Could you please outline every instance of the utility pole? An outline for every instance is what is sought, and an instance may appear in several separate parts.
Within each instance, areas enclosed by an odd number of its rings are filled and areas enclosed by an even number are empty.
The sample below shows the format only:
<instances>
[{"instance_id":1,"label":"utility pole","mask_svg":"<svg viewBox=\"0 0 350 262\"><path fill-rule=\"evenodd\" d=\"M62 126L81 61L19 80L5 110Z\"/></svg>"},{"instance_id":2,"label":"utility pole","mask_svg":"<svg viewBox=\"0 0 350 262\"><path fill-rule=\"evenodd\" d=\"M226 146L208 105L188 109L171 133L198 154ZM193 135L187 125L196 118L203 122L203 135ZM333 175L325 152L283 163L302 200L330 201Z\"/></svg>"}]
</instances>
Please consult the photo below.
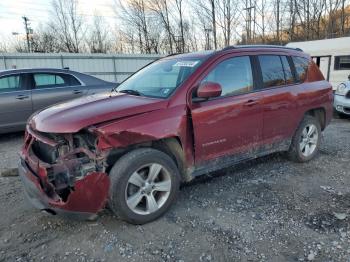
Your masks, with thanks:
<instances>
[{"instance_id":1,"label":"utility pole","mask_svg":"<svg viewBox=\"0 0 350 262\"><path fill-rule=\"evenodd\" d=\"M174 36L175 42L176 52L180 53L184 53L184 49L182 44L183 42L182 36L180 35L178 36Z\"/></svg>"},{"instance_id":2,"label":"utility pole","mask_svg":"<svg viewBox=\"0 0 350 262\"><path fill-rule=\"evenodd\" d=\"M23 18L25 27L26 36L27 46L28 52L30 52L30 45L29 36L31 28L30 30L29 25L29 19L25 16L21 17Z\"/></svg>"},{"instance_id":3,"label":"utility pole","mask_svg":"<svg viewBox=\"0 0 350 262\"><path fill-rule=\"evenodd\" d=\"M212 29L210 28L206 28L204 29L206 38L206 43L205 50L209 50L211 49L210 42L210 34L212 31Z\"/></svg>"}]
</instances>

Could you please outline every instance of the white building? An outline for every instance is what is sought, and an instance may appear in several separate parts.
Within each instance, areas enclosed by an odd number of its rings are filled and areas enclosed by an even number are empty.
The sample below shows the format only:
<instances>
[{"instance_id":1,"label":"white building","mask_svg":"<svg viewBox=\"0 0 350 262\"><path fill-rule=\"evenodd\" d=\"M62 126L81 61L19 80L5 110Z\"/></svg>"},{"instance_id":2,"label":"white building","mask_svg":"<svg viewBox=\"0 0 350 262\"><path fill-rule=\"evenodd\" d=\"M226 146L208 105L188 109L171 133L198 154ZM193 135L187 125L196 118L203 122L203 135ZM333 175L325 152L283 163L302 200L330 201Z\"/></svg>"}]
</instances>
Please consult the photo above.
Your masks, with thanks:
<instances>
[{"instance_id":1,"label":"white building","mask_svg":"<svg viewBox=\"0 0 350 262\"><path fill-rule=\"evenodd\" d=\"M316 64L318 65L324 76L332 85L334 90L342 82L348 79L348 77L350 74L350 37L343 37L339 38L320 40L300 42L291 42L286 46L301 48L305 52L311 55Z\"/></svg>"}]
</instances>

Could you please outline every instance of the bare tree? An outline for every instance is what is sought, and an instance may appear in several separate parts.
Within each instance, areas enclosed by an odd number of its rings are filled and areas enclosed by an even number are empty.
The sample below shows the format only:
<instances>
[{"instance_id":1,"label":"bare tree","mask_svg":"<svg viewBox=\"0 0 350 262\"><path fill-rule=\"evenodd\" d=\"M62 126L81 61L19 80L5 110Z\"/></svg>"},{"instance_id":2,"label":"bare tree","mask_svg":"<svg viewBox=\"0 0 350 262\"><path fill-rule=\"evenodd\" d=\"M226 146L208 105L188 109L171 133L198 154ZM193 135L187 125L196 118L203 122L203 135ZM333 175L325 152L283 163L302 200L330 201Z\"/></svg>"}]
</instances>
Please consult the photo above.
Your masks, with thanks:
<instances>
[{"instance_id":1,"label":"bare tree","mask_svg":"<svg viewBox=\"0 0 350 262\"><path fill-rule=\"evenodd\" d=\"M179 19L179 24L181 40L181 52L185 52L185 47L184 26L183 9L183 0L175 0L176 8L178 13Z\"/></svg>"},{"instance_id":2,"label":"bare tree","mask_svg":"<svg viewBox=\"0 0 350 262\"><path fill-rule=\"evenodd\" d=\"M37 30L36 30L31 39L31 44L33 52L48 53L60 52L60 47L57 41L55 32L49 27L41 25L40 26Z\"/></svg>"},{"instance_id":3,"label":"bare tree","mask_svg":"<svg viewBox=\"0 0 350 262\"><path fill-rule=\"evenodd\" d=\"M275 0L275 14L276 28L277 42L280 43L280 21L281 23L280 16L280 8L281 0Z\"/></svg>"},{"instance_id":4,"label":"bare tree","mask_svg":"<svg viewBox=\"0 0 350 262\"><path fill-rule=\"evenodd\" d=\"M346 17L345 8L346 0L341 0L341 34L344 35L345 35L345 25Z\"/></svg>"},{"instance_id":5,"label":"bare tree","mask_svg":"<svg viewBox=\"0 0 350 262\"><path fill-rule=\"evenodd\" d=\"M169 9L168 0L159 0L153 1L155 0L149 0L148 3L149 8L159 17L167 33L167 40L169 44L169 53L172 53L173 51L174 33L173 35L171 23L169 18L170 14L169 13Z\"/></svg>"},{"instance_id":6,"label":"bare tree","mask_svg":"<svg viewBox=\"0 0 350 262\"><path fill-rule=\"evenodd\" d=\"M221 29L223 34L224 42L224 46L229 46L231 43L233 30L236 24L236 21L239 14L238 7L239 9L238 1L234 0L217 0L216 4L217 8L217 23L218 25Z\"/></svg>"},{"instance_id":7,"label":"bare tree","mask_svg":"<svg viewBox=\"0 0 350 262\"><path fill-rule=\"evenodd\" d=\"M337 15L337 11L340 5L341 1L342 0L324 0L325 2L325 8L327 16L328 16L327 31L326 37L327 37L331 38L336 36L336 25Z\"/></svg>"},{"instance_id":8,"label":"bare tree","mask_svg":"<svg viewBox=\"0 0 350 262\"><path fill-rule=\"evenodd\" d=\"M9 42L8 40L4 38L5 37L1 35L0 38L0 53L4 53L9 51Z\"/></svg>"},{"instance_id":9,"label":"bare tree","mask_svg":"<svg viewBox=\"0 0 350 262\"><path fill-rule=\"evenodd\" d=\"M152 51L151 47L151 43L149 35L149 26L150 18L146 12L147 8L144 0L132 0L125 2L119 1L117 10L120 10L119 15L125 27L125 31L129 31L131 30L135 32L133 39L138 42L140 52L149 53Z\"/></svg>"},{"instance_id":10,"label":"bare tree","mask_svg":"<svg viewBox=\"0 0 350 262\"><path fill-rule=\"evenodd\" d=\"M261 37L260 38L260 42L265 43L266 39L265 40L266 26L266 18L265 11L266 13L267 0L261 0L260 2L255 5L256 10L260 18L259 22L257 22L257 30L259 33ZM292 1L294 0L290 0Z\"/></svg>"},{"instance_id":11,"label":"bare tree","mask_svg":"<svg viewBox=\"0 0 350 262\"><path fill-rule=\"evenodd\" d=\"M216 5L215 0L209 0L211 9L212 28L213 32L214 44L214 48L217 49L217 38L216 21Z\"/></svg>"},{"instance_id":12,"label":"bare tree","mask_svg":"<svg viewBox=\"0 0 350 262\"><path fill-rule=\"evenodd\" d=\"M52 5L53 8L52 13L51 23L49 24L55 32L56 37L60 44L61 50L74 53L79 53L81 50L84 37L85 33L85 29L83 27L83 18L78 13L77 8L78 0L53 0Z\"/></svg>"},{"instance_id":13,"label":"bare tree","mask_svg":"<svg viewBox=\"0 0 350 262\"><path fill-rule=\"evenodd\" d=\"M288 28L289 40L292 41L294 40L295 27L296 21L295 2L297 1L293 0L289 0L289 4L288 2L289 8L289 26Z\"/></svg>"},{"instance_id":14,"label":"bare tree","mask_svg":"<svg viewBox=\"0 0 350 262\"><path fill-rule=\"evenodd\" d=\"M84 19L78 12L78 0L53 0L52 7L52 16L49 23L40 28L35 28L31 40L32 49L37 52L81 52L85 51L102 53L111 52L140 53L161 53L184 52L228 46L237 41L244 44L249 43L285 44L289 41L300 41L345 36L350 33L350 0L195 0L191 2L182 0L115 0L115 11L119 19L115 30L110 29L102 15L96 15L91 19ZM6 42L12 42L9 49L7 44L0 44L1 51L14 49L20 52L25 51L22 38L17 37L17 41L12 37ZM89 27L85 26L85 21L90 23Z\"/></svg>"},{"instance_id":15,"label":"bare tree","mask_svg":"<svg viewBox=\"0 0 350 262\"><path fill-rule=\"evenodd\" d=\"M92 27L89 32L89 35L87 39L87 44L91 53L107 53L110 48L111 48L111 43L108 34L110 30L107 31L108 26L107 28L106 24L107 24L104 18L96 14L94 15Z\"/></svg>"},{"instance_id":16,"label":"bare tree","mask_svg":"<svg viewBox=\"0 0 350 262\"><path fill-rule=\"evenodd\" d=\"M211 30L213 34L214 47L216 50L218 46L217 39L217 32L216 11L216 0L198 0L194 3L193 7L195 10L199 19L200 20L204 31L208 29L207 27L210 23L211 25L210 31Z\"/></svg>"}]
</instances>

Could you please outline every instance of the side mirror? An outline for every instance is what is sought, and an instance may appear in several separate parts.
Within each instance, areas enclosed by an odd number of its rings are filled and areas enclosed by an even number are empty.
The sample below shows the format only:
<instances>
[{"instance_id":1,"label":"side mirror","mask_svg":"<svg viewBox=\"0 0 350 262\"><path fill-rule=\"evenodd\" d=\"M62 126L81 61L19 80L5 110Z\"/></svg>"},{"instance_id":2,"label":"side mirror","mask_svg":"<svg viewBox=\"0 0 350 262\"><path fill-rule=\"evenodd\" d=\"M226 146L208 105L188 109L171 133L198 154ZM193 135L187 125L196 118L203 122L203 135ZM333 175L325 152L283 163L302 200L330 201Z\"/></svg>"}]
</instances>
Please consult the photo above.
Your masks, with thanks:
<instances>
[{"instance_id":1,"label":"side mirror","mask_svg":"<svg viewBox=\"0 0 350 262\"><path fill-rule=\"evenodd\" d=\"M201 84L200 85L197 90L197 97L200 98L207 99L220 96L222 92L222 89L220 84L219 83L211 82L205 82Z\"/></svg>"},{"instance_id":2,"label":"side mirror","mask_svg":"<svg viewBox=\"0 0 350 262\"><path fill-rule=\"evenodd\" d=\"M350 80L350 73L348 76L349 82Z\"/></svg>"}]
</instances>

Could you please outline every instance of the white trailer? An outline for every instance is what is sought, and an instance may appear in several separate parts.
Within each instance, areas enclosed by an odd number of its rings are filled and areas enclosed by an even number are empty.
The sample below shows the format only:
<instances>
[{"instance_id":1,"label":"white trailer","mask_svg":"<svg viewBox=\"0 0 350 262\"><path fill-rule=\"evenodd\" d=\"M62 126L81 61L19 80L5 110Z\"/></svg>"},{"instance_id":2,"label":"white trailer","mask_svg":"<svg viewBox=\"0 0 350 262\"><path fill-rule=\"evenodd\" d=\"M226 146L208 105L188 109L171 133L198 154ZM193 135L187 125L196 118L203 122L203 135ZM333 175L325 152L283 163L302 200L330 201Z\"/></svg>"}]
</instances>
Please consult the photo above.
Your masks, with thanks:
<instances>
[{"instance_id":1,"label":"white trailer","mask_svg":"<svg viewBox=\"0 0 350 262\"><path fill-rule=\"evenodd\" d=\"M310 55L319 67L324 76L332 85L334 90L341 83L347 80L350 73L350 37L344 37L340 38L328 39L311 41L299 42L291 42L285 46L299 48Z\"/></svg>"}]
</instances>

